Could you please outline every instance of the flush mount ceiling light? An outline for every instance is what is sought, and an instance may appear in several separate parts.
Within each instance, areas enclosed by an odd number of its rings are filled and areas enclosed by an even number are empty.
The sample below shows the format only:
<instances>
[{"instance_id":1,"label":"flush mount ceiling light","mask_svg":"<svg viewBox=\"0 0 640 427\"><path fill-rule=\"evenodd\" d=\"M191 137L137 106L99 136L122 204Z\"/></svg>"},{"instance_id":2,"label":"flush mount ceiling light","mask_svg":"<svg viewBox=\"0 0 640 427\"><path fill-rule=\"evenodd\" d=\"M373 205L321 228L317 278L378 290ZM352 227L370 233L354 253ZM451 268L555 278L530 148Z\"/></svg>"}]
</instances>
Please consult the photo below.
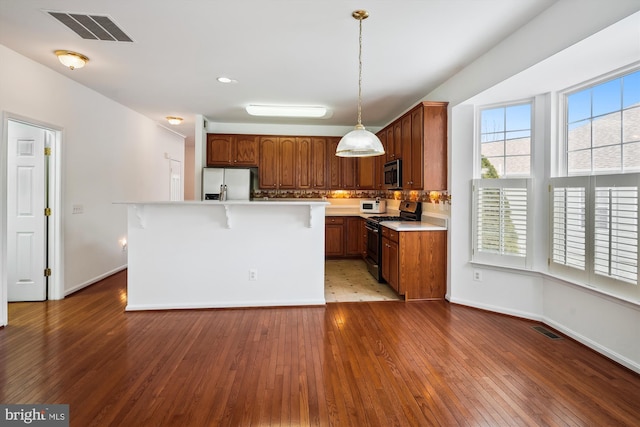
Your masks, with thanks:
<instances>
[{"instance_id":1,"label":"flush mount ceiling light","mask_svg":"<svg viewBox=\"0 0 640 427\"><path fill-rule=\"evenodd\" d=\"M222 76L220 77L218 77L217 80L218 82L228 84L233 83L237 83L237 80Z\"/></svg>"},{"instance_id":2,"label":"flush mount ceiling light","mask_svg":"<svg viewBox=\"0 0 640 427\"><path fill-rule=\"evenodd\" d=\"M57 50L53 53L55 53L61 63L72 70L77 69L84 67L89 60L89 58L82 54L66 50Z\"/></svg>"},{"instance_id":3,"label":"flush mount ceiling light","mask_svg":"<svg viewBox=\"0 0 640 427\"><path fill-rule=\"evenodd\" d=\"M248 105L246 108L247 113L254 116L285 117L323 118L327 114L327 110L325 107L317 106L297 106L275 105Z\"/></svg>"},{"instance_id":4,"label":"flush mount ceiling light","mask_svg":"<svg viewBox=\"0 0 640 427\"><path fill-rule=\"evenodd\" d=\"M183 118L179 117L171 116L167 116L166 118L170 125L177 125L181 123L183 120Z\"/></svg>"},{"instance_id":5,"label":"flush mount ceiling light","mask_svg":"<svg viewBox=\"0 0 640 427\"><path fill-rule=\"evenodd\" d=\"M384 154L385 152L381 142L376 135L366 130L361 122L362 62L362 20L368 18L369 14L366 10L357 10L352 13L353 18L359 21L359 69L358 92L358 106L357 123L354 130L346 134L340 141L336 150L336 156L343 157L365 157L376 156Z\"/></svg>"}]
</instances>

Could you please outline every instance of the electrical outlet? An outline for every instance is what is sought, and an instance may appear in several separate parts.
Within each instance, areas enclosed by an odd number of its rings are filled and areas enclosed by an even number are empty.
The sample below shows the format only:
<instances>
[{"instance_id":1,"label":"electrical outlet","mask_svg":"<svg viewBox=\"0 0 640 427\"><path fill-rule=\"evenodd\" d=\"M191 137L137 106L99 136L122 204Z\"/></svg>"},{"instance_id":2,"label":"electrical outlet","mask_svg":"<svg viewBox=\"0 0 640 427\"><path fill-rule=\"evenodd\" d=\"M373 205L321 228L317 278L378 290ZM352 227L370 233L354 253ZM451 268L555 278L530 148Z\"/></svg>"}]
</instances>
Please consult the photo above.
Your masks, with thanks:
<instances>
[{"instance_id":1,"label":"electrical outlet","mask_svg":"<svg viewBox=\"0 0 640 427\"><path fill-rule=\"evenodd\" d=\"M258 274L257 269L249 269L249 280L252 281L257 281L258 279Z\"/></svg>"},{"instance_id":2,"label":"electrical outlet","mask_svg":"<svg viewBox=\"0 0 640 427\"><path fill-rule=\"evenodd\" d=\"M481 282L482 280L482 271L480 270L474 269L473 272L473 280L476 281Z\"/></svg>"}]
</instances>

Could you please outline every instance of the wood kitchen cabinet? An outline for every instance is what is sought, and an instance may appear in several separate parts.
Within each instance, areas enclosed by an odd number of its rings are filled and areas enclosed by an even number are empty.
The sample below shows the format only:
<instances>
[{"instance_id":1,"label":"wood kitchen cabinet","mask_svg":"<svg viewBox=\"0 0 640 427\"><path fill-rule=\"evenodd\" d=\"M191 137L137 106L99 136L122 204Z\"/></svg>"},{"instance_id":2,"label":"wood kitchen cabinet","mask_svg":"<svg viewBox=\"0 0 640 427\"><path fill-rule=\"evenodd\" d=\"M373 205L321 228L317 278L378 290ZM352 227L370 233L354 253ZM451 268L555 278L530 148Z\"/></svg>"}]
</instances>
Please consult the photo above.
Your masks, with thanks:
<instances>
[{"instance_id":1,"label":"wood kitchen cabinet","mask_svg":"<svg viewBox=\"0 0 640 427\"><path fill-rule=\"evenodd\" d=\"M356 181L356 189L361 190L376 189L376 175L377 158L382 156L376 156L372 157L365 157L357 158L356 163L357 168Z\"/></svg>"},{"instance_id":2,"label":"wood kitchen cabinet","mask_svg":"<svg viewBox=\"0 0 640 427\"><path fill-rule=\"evenodd\" d=\"M382 259L383 277L399 295L404 295L405 300L430 299L443 299L446 291L446 231L420 231L398 232L382 226Z\"/></svg>"},{"instance_id":3,"label":"wood kitchen cabinet","mask_svg":"<svg viewBox=\"0 0 640 427\"><path fill-rule=\"evenodd\" d=\"M402 158L402 188L406 190L447 190L447 102L425 102L420 103L398 119L393 122L382 131L386 140L387 161Z\"/></svg>"},{"instance_id":4,"label":"wood kitchen cabinet","mask_svg":"<svg viewBox=\"0 0 640 427\"><path fill-rule=\"evenodd\" d=\"M401 118L402 136L402 189L422 189L422 178L423 174L422 167L422 141L413 139L412 136L412 113L407 113ZM417 147L418 155L416 156L414 152Z\"/></svg>"},{"instance_id":5,"label":"wood kitchen cabinet","mask_svg":"<svg viewBox=\"0 0 640 427\"><path fill-rule=\"evenodd\" d=\"M299 176L296 163L297 147L297 137L289 137L265 136L259 138L259 146L260 150L259 161L259 184L260 188L273 189L295 189Z\"/></svg>"},{"instance_id":6,"label":"wood kitchen cabinet","mask_svg":"<svg viewBox=\"0 0 640 427\"><path fill-rule=\"evenodd\" d=\"M380 140L385 150L385 155L377 156L375 158L375 166L374 189L379 190L384 190L384 165L386 162L386 157L388 154L389 149L388 147L386 130L383 129L376 134Z\"/></svg>"},{"instance_id":7,"label":"wood kitchen cabinet","mask_svg":"<svg viewBox=\"0 0 640 427\"><path fill-rule=\"evenodd\" d=\"M259 137L254 135L216 134L207 134L207 167L227 167L231 166L254 167L258 166L259 148Z\"/></svg>"},{"instance_id":8,"label":"wood kitchen cabinet","mask_svg":"<svg viewBox=\"0 0 640 427\"><path fill-rule=\"evenodd\" d=\"M312 179L312 153L311 138L307 137L297 137L295 144L295 161L296 177L295 188L300 189L307 189L311 187Z\"/></svg>"},{"instance_id":9,"label":"wood kitchen cabinet","mask_svg":"<svg viewBox=\"0 0 640 427\"><path fill-rule=\"evenodd\" d=\"M447 190L447 102L422 102L402 117L403 152L402 156L403 162L403 189L416 190Z\"/></svg>"},{"instance_id":10,"label":"wood kitchen cabinet","mask_svg":"<svg viewBox=\"0 0 640 427\"><path fill-rule=\"evenodd\" d=\"M398 245L398 232L382 227L382 273L383 277L387 282L398 294L402 295L399 286L399 277L398 270L399 266Z\"/></svg>"},{"instance_id":11,"label":"wood kitchen cabinet","mask_svg":"<svg viewBox=\"0 0 640 427\"><path fill-rule=\"evenodd\" d=\"M345 254L345 246L344 217L338 217L333 216L329 217L325 217L325 257L343 257Z\"/></svg>"},{"instance_id":12,"label":"wood kitchen cabinet","mask_svg":"<svg viewBox=\"0 0 640 427\"><path fill-rule=\"evenodd\" d=\"M337 190L344 189L356 189L356 158L350 157L339 157L335 155L336 149L341 138L339 137L329 137L327 145L327 166L328 188Z\"/></svg>"},{"instance_id":13,"label":"wood kitchen cabinet","mask_svg":"<svg viewBox=\"0 0 640 427\"><path fill-rule=\"evenodd\" d=\"M259 188L277 189L279 182L278 176L279 156L279 146L277 137L261 137L259 141Z\"/></svg>"},{"instance_id":14,"label":"wood kitchen cabinet","mask_svg":"<svg viewBox=\"0 0 640 427\"><path fill-rule=\"evenodd\" d=\"M359 256L362 254L362 250L361 246L362 238L361 226L364 220L359 217L354 216L350 217L345 217L346 221L346 225L345 230L346 230L345 253L346 256Z\"/></svg>"},{"instance_id":15,"label":"wood kitchen cabinet","mask_svg":"<svg viewBox=\"0 0 640 427\"><path fill-rule=\"evenodd\" d=\"M366 254L365 242L362 237L366 238L364 227L364 220L358 216L327 216L325 219L325 257L346 257L350 258L362 256L363 252Z\"/></svg>"},{"instance_id":16,"label":"wood kitchen cabinet","mask_svg":"<svg viewBox=\"0 0 640 427\"><path fill-rule=\"evenodd\" d=\"M316 189L325 189L328 187L327 170L327 144L328 146L327 138L323 137L313 137L310 139L311 145L311 165L310 169L311 175L311 188Z\"/></svg>"},{"instance_id":17,"label":"wood kitchen cabinet","mask_svg":"<svg viewBox=\"0 0 640 427\"><path fill-rule=\"evenodd\" d=\"M426 190L447 190L448 161L447 148L448 148L447 137L447 109L448 103L444 102L421 102L422 109L417 106L415 116L412 116L412 139L414 139L422 141L421 147L423 147L422 162L424 166L424 182L422 188Z\"/></svg>"}]
</instances>

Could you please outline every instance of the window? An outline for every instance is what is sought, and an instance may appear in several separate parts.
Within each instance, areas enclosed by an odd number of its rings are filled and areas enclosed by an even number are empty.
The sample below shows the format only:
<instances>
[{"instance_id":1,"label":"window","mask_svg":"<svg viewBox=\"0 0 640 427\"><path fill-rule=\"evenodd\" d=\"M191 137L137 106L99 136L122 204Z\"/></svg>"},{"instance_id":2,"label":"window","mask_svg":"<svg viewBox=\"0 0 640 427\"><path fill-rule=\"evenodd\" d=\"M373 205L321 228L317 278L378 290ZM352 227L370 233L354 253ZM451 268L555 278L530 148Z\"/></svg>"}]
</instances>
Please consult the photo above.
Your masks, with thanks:
<instances>
[{"instance_id":1,"label":"window","mask_svg":"<svg viewBox=\"0 0 640 427\"><path fill-rule=\"evenodd\" d=\"M529 176L531 165L531 103L520 104L482 109L480 113L480 141L482 178L497 178Z\"/></svg>"},{"instance_id":2,"label":"window","mask_svg":"<svg viewBox=\"0 0 640 427\"><path fill-rule=\"evenodd\" d=\"M640 184L640 174L607 175L551 178L550 182L551 212L551 244L550 271L608 291L615 294L634 298L640 296L638 288L638 266L639 262L638 241L639 232L638 211L638 203Z\"/></svg>"},{"instance_id":3,"label":"window","mask_svg":"<svg viewBox=\"0 0 640 427\"><path fill-rule=\"evenodd\" d=\"M528 102L480 109L479 116L480 178L473 181L473 245L472 252L474 261L499 265L522 267L528 267L527 249L531 240L528 235L528 224L531 184L530 173L531 167L532 103Z\"/></svg>"},{"instance_id":4,"label":"window","mask_svg":"<svg viewBox=\"0 0 640 427\"><path fill-rule=\"evenodd\" d=\"M640 171L640 70L636 72L595 85L566 95L566 117L565 130L566 152L566 166L567 175L588 175L602 173L620 173Z\"/></svg>"},{"instance_id":5,"label":"window","mask_svg":"<svg viewBox=\"0 0 640 427\"><path fill-rule=\"evenodd\" d=\"M638 284L639 244L638 203L640 184L640 135L640 71L636 71L564 95L565 113L563 142L565 157L563 177L550 178L551 233L550 240L551 246L549 263L551 271L616 295L636 299L640 297L640 290Z\"/></svg>"}]
</instances>

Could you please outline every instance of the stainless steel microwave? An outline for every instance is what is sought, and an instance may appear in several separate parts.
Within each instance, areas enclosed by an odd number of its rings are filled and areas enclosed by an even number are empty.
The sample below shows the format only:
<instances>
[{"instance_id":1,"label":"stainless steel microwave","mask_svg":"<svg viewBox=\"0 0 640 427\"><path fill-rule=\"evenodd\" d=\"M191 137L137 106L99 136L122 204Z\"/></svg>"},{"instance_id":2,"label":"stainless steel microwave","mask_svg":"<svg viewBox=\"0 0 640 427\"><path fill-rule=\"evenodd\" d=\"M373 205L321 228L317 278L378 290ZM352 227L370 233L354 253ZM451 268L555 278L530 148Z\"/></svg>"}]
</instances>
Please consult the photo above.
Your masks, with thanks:
<instances>
[{"instance_id":1,"label":"stainless steel microwave","mask_svg":"<svg viewBox=\"0 0 640 427\"><path fill-rule=\"evenodd\" d=\"M384 187L387 189L402 189L402 163L401 159L398 159L385 163L384 168Z\"/></svg>"}]
</instances>

